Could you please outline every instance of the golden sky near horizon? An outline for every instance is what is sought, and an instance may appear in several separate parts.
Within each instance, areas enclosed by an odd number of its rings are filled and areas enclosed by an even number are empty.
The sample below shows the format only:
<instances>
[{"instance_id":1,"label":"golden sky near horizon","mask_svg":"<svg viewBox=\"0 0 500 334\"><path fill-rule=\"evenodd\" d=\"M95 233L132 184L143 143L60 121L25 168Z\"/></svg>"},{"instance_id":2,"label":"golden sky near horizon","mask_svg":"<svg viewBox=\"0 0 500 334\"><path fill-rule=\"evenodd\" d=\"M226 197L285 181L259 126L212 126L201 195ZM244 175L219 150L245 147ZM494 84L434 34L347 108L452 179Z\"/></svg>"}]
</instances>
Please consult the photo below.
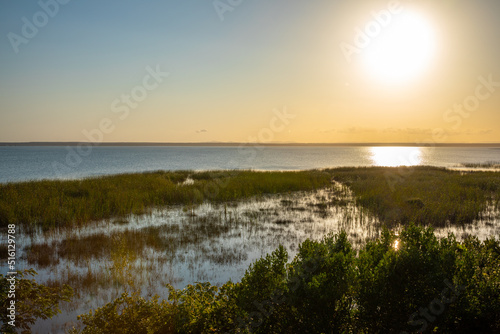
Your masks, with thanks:
<instances>
[{"instance_id":1,"label":"golden sky near horizon","mask_svg":"<svg viewBox=\"0 0 500 334\"><path fill-rule=\"evenodd\" d=\"M3 2L0 7L2 41L0 45L0 142L31 141L182 142L327 142L419 142L471 143L500 142L500 23L497 19L500 3L494 0L392 1L284 1L242 1L237 6L224 0L202 3L195 1L170 2L94 1L61 3L46 0L47 6L23 2Z\"/></svg>"}]
</instances>

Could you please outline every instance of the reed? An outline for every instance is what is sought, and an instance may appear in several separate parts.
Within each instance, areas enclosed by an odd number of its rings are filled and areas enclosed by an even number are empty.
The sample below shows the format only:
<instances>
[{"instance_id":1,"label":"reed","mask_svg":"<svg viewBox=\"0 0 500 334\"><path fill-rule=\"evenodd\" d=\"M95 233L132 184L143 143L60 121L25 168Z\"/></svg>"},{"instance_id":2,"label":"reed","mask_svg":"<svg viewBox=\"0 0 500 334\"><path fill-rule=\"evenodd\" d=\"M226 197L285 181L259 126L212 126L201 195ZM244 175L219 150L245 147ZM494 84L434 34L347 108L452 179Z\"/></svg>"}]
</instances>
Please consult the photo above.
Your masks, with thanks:
<instances>
[{"instance_id":1,"label":"reed","mask_svg":"<svg viewBox=\"0 0 500 334\"><path fill-rule=\"evenodd\" d=\"M373 212L379 219L388 224L413 222L439 226L449 224L465 224L481 218L488 205L497 207L500 199L500 174L493 172L463 172L431 167L371 168L340 168L322 171L280 172L230 171L194 172L185 171L171 172L154 172L118 175L67 181L35 181L0 185L0 228L10 223L18 224L27 230L38 226L47 230L56 227L72 227L103 219L115 218L117 223L126 223L125 217L131 214L142 214L153 208L171 205L184 205L187 211L194 212L194 207L202 202L226 203L260 195L312 190L329 186L331 178L348 186L356 197L357 203ZM317 209L322 212L327 206L342 204L343 196L339 196L335 203L319 203ZM288 203L283 203L285 209Z\"/></svg>"},{"instance_id":2,"label":"reed","mask_svg":"<svg viewBox=\"0 0 500 334\"><path fill-rule=\"evenodd\" d=\"M496 172L481 172L477 171L468 173L440 168L426 167L373 168L342 168L330 170L335 180L349 186L356 197L357 203L373 212L382 221L390 225L413 222L427 225L442 226L449 224L467 224L482 218L482 214L487 211L488 205L498 206L500 196L500 174Z\"/></svg>"},{"instance_id":3,"label":"reed","mask_svg":"<svg viewBox=\"0 0 500 334\"><path fill-rule=\"evenodd\" d=\"M185 171L171 172L160 171L135 174L125 174L66 181L50 180L0 184L0 228L10 223L18 224L27 229L35 227L50 229L56 227L72 227L103 219L122 218L132 214L142 214L152 208L173 205L183 205L190 206L207 201L218 203L238 200L258 195L292 192L302 190L314 190L328 185L330 181L330 174L318 171L284 172L225 171L197 173ZM185 182L189 178L195 182Z\"/></svg>"}]
</instances>

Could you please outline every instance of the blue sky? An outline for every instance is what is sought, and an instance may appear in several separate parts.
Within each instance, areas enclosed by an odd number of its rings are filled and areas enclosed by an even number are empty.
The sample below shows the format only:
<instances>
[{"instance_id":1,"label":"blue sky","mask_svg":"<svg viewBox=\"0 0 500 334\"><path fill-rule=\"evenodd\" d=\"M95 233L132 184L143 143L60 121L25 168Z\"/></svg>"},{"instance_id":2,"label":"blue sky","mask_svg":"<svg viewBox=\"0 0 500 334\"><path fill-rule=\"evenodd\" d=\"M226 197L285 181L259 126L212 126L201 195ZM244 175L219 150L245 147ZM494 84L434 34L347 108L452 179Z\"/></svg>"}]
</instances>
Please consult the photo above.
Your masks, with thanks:
<instances>
[{"instance_id":1,"label":"blue sky","mask_svg":"<svg viewBox=\"0 0 500 334\"><path fill-rule=\"evenodd\" d=\"M416 11L429 22L439 46L432 61L417 78L389 85L380 78L370 77L360 64L347 62L339 46L343 42L352 44L356 29L373 19L371 12L387 9L388 1L325 1L245 0L223 15L223 22L211 1L94 1L73 0L59 6L58 12L25 44L19 44L17 54L8 37L10 32L22 37L23 17L32 23L36 15L43 10L37 1L3 1L0 5L0 141L74 141L87 140L81 132L98 128L102 119L110 119L115 127L104 136L104 141L158 141L181 142L214 141L245 141L269 126L274 110L285 108L296 116L286 129L274 134L273 140L286 142L425 141L435 128L444 128L447 134L445 142L500 142L500 88L456 128L443 121L443 115L449 107L464 100L478 85L478 77L491 74L500 81L499 49L500 25L497 19L500 8L498 1L400 1L401 5ZM150 68L158 68L170 74L122 120L111 109L112 102L141 85ZM45 5L57 0L41 0Z\"/></svg>"}]
</instances>

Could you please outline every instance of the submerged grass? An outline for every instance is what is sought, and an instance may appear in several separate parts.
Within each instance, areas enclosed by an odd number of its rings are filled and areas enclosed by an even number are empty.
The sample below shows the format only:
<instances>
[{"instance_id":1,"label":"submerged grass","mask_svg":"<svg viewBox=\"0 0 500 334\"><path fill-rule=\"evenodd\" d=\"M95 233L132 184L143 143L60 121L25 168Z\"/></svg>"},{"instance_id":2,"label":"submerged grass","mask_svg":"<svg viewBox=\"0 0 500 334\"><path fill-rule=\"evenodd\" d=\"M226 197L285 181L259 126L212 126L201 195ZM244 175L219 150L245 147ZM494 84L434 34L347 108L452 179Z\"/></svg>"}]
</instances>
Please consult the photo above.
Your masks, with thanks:
<instances>
[{"instance_id":1,"label":"submerged grass","mask_svg":"<svg viewBox=\"0 0 500 334\"><path fill-rule=\"evenodd\" d=\"M432 167L414 167L384 168L373 167L369 168L342 168L330 170L335 180L349 186L356 197L357 203L375 213L381 221L389 225L394 224L414 222L428 225L441 226L448 224L466 224L482 218L482 214L491 206L498 211L500 196L500 173L492 172L473 172L467 173Z\"/></svg>"},{"instance_id":2,"label":"submerged grass","mask_svg":"<svg viewBox=\"0 0 500 334\"><path fill-rule=\"evenodd\" d=\"M144 213L150 208L171 205L194 205L205 201L222 202L238 200L257 195L281 193L304 190L314 190L328 185L331 177L328 173L317 171L284 172L222 171L197 173L186 171L167 172L160 171L135 174L125 174L67 181L51 180L0 184L0 228L13 223L29 227L39 226L45 229L82 225L91 221ZM188 177L195 182L184 182Z\"/></svg>"}]
</instances>

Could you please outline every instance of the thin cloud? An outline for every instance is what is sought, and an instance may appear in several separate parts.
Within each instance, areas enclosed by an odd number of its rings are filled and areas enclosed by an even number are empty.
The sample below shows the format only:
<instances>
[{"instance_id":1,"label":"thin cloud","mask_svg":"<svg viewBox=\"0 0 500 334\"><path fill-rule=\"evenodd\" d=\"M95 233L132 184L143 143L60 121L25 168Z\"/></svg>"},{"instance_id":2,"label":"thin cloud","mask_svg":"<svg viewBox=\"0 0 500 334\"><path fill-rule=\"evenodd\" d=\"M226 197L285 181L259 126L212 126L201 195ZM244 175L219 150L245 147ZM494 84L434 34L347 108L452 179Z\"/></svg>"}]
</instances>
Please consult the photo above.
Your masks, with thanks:
<instances>
[{"instance_id":1,"label":"thin cloud","mask_svg":"<svg viewBox=\"0 0 500 334\"><path fill-rule=\"evenodd\" d=\"M490 129L465 129L461 130L448 130L447 133L449 135L484 135L492 133L492 130Z\"/></svg>"},{"instance_id":2,"label":"thin cloud","mask_svg":"<svg viewBox=\"0 0 500 334\"><path fill-rule=\"evenodd\" d=\"M364 127L348 127L350 128L337 129L333 129L317 130L321 133L328 133L351 134L375 133L386 134L411 135L433 135L437 129L433 128L388 128L380 129ZM461 129L457 130L447 129L443 129L444 133L451 136L462 135L485 135L490 134L494 131L491 129L472 129Z\"/></svg>"},{"instance_id":3,"label":"thin cloud","mask_svg":"<svg viewBox=\"0 0 500 334\"><path fill-rule=\"evenodd\" d=\"M346 128L337 130L338 133L348 134L361 133L371 133L378 132L378 130L374 128L353 127L352 127L348 128Z\"/></svg>"},{"instance_id":4,"label":"thin cloud","mask_svg":"<svg viewBox=\"0 0 500 334\"><path fill-rule=\"evenodd\" d=\"M317 130L321 133L334 133L338 130L334 129L328 129L324 130Z\"/></svg>"}]
</instances>

